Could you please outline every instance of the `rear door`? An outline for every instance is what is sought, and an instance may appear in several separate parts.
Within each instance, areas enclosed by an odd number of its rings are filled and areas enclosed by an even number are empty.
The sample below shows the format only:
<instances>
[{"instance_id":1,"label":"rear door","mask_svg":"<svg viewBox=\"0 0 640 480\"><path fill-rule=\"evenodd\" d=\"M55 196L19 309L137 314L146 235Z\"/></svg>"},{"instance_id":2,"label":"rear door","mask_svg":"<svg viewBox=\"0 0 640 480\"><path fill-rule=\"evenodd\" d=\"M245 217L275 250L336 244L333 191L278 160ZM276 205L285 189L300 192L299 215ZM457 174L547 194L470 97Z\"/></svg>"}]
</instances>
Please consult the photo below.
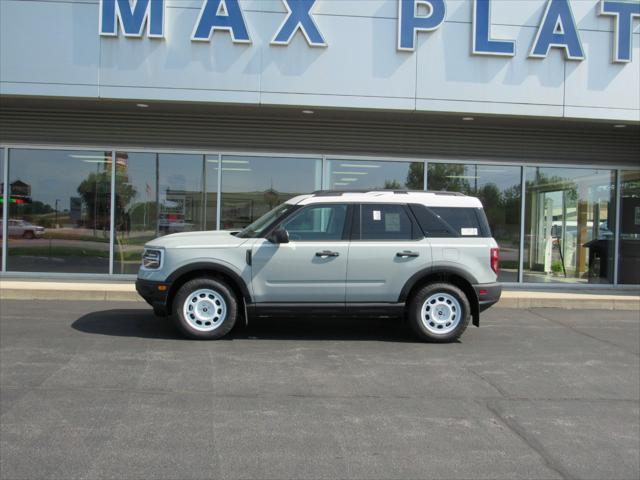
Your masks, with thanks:
<instances>
[{"instance_id":1,"label":"rear door","mask_svg":"<svg viewBox=\"0 0 640 480\"><path fill-rule=\"evenodd\" d=\"M281 224L289 234L289 243L274 244L263 238L254 244L252 252L252 283L255 300L258 303L338 303L344 305L346 290L346 272L349 240L347 228L350 209L347 204L313 204L298 210Z\"/></svg>"},{"instance_id":2,"label":"rear door","mask_svg":"<svg viewBox=\"0 0 640 480\"><path fill-rule=\"evenodd\" d=\"M347 268L347 286L346 303L392 303L397 302L401 291L408 279L414 274L430 265L431 253L429 242L424 237L410 210L403 204L364 204L357 206L354 215L352 239L349 249L349 260Z\"/></svg>"}]
</instances>

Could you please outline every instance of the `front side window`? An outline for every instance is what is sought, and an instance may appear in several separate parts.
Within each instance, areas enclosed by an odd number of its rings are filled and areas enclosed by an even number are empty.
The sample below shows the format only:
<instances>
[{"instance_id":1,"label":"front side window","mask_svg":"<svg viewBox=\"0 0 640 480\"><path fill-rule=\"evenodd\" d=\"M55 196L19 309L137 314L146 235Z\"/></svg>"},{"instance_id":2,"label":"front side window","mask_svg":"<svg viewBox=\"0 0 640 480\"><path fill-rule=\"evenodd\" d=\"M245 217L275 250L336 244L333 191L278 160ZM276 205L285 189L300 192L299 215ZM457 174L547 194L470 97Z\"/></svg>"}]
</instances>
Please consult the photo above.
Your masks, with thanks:
<instances>
[{"instance_id":1,"label":"front side window","mask_svg":"<svg viewBox=\"0 0 640 480\"><path fill-rule=\"evenodd\" d=\"M360 209L360 215L359 228L361 240L410 240L414 239L414 226L406 210L403 205L395 204L363 204Z\"/></svg>"},{"instance_id":2,"label":"front side window","mask_svg":"<svg viewBox=\"0 0 640 480\"><path fill-rule=\"evenodd\" d=\"M291 241L306 241L341 240L343 236L347 211L347 205L342 204L340 205L316 205L307 207L296 213L289 219L284 222L282 226L287 230Z\"/></svg>"},{"instance_id":3,"label":"front side window","mask_svg":"<svg viewBox=\"0 0 640 480\"><path fill-rule=\"evenodd\" d=\"M296 205L285 203L274 208L240 231L236 236L240 238L257 238L262 236L274 222L298 208Z\"/></svg>"}]
</instances>

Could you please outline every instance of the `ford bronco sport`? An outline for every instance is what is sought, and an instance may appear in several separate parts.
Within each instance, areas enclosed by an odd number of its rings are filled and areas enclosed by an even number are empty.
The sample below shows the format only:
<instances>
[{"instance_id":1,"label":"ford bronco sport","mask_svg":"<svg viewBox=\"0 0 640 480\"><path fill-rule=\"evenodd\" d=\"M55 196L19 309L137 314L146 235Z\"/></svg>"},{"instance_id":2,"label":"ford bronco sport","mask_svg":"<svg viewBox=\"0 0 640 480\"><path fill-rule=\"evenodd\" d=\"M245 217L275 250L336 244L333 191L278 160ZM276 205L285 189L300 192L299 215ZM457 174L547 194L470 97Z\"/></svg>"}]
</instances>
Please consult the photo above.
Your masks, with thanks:
<instances>
[{"instance_id":1,"label":"ford bronco sport","mask_svg":"<svg viewBox=\"0 0 640 480\"><path fill-rule=\"evenodd\" d=\"M173 315L180 330L188 337L199 339L217 339L228 333L240 317L247 321L253 316L310 315L356 315L405 317L420 339L436 342L450 342L462 335L470 320L478 327L480 312L497 302L501 293L501 285L497 281L499 250L491 234L481 203L477 198L446 192L394 192L390 191L346 192L322 191L295 197L267 213L241 231L208 231L173 234L155 239L145 246L136 286L139 293L153 308L157 315Z\"/></svg>"}]
</instances>

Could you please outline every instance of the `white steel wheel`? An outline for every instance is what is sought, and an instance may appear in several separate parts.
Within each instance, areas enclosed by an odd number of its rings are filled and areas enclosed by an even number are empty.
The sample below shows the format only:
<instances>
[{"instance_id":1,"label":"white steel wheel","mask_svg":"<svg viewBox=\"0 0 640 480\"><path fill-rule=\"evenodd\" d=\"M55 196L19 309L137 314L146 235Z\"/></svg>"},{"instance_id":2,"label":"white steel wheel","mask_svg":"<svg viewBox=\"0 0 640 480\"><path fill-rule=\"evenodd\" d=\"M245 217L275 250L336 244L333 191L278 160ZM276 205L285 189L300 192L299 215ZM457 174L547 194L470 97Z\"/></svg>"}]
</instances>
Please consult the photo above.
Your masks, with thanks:
<instances>
[{"instance_id":1,"label":"white steel wheel","mask_svg":"<svg viewBox=\"0 0 640 480\"><path fill-rule=\"evenodd\" d=\"M423 304L421 310L421 320L424 328L433 334L440 335L445 335L456 329L463 317L463 310L458 300L452 294L441 292L436 292L428 297Z\"/></svg>"},{"instance_id":2,"label":"white steel wheel","mask_svg":"<svg viewBox=\"0 0 640 480\"><path fill-rule=\"evenodd\" d=\"M183 316L191 328L203 332L210 332L215 330L223 324L227 315L227 305L222 295L214 290L206 288L202 288L190 293L186 298L183 304Z\"/></svg>"}]
</instances>

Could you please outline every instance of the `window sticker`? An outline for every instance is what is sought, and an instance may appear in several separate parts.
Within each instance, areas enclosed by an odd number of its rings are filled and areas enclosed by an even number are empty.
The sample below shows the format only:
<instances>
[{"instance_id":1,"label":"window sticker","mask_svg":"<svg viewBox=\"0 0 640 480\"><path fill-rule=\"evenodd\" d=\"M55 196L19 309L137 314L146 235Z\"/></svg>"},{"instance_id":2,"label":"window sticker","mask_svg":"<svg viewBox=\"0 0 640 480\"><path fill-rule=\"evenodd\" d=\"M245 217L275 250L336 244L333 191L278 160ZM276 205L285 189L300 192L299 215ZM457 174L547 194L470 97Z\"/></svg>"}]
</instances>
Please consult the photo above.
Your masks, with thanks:
<instances>
[{"instance_id":1,"label":"window sticker","mask_svg":"<svg viewBox=\"0 0 640 480\"><path fill-rule=\"evenodd\" d=\"M476 228L461 228L461 235L464 236L477 236L478 234L478 229Z\"/></svg>"},{"instance_id":2,"label":"window sticker","mask_svg":"<svg viewBox=\"0 0 640 480\"><path fill-rule=\"evenodd\" d=\"M376 221L380 221L381 219L381 211L377 210L373 210L373 220Z\"/></svg>"},{"instance_id":3,"label":"window sticker","mask_svg":"<svg viewBox=\"0 0 640 480\"><path fill-rule=\"evenodd\" d=\"M385 218L385 232L400 232L400 213L386 213Z\"/></svg>"}]
</instances>

